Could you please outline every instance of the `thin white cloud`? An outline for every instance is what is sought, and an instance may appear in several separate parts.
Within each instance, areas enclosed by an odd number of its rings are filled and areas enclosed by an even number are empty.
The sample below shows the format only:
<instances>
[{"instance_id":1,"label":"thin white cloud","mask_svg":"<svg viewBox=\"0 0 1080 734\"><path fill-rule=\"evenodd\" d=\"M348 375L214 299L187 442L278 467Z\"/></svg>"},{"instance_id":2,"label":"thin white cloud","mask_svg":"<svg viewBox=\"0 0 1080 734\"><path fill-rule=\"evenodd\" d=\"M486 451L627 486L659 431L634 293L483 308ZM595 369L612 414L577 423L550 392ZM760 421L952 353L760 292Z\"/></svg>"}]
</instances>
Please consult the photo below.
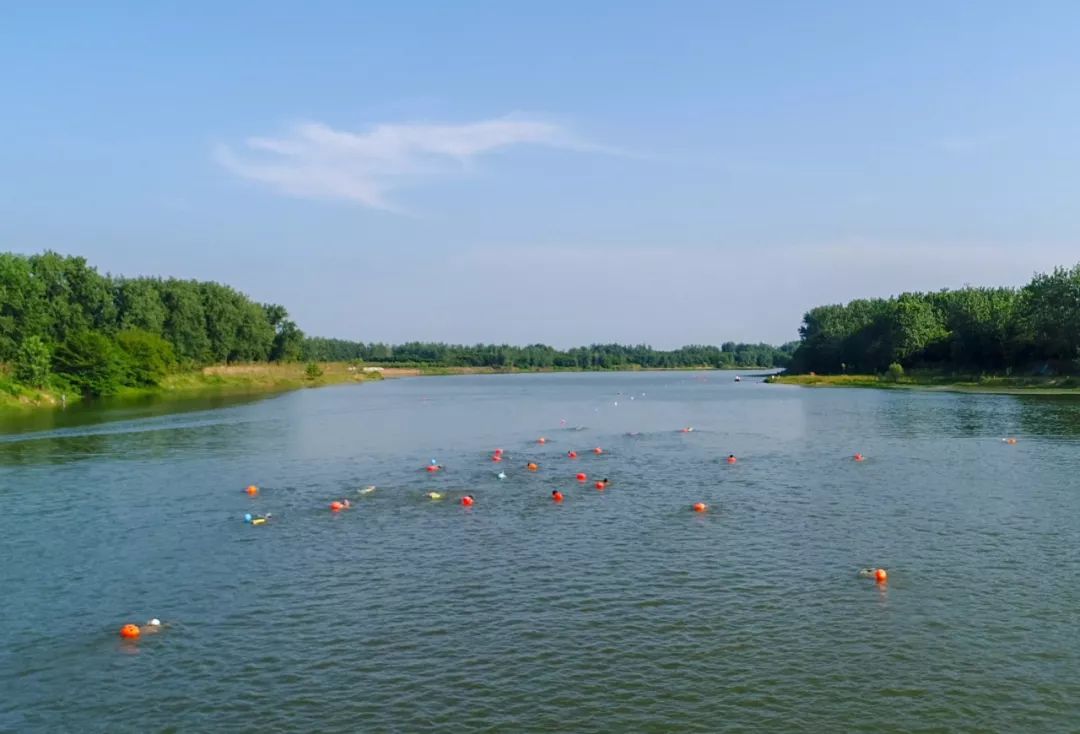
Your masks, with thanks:
<instances>
[{"instance_id":1,"label":"thin white cloud","mask_svg":"<svg viewBox=\"0 0 1080 734\"><path fill-rule=\"evenodd\" d=\"M516 117L505 117L463 124L380 124L364 132L340 131L320 123L311 122L294 125L279 137L251 137L245 140L243 150L239 152L226 145L217 146L215 156L219 163L238 176L265 184L285 195L306 198L347 200L375 209L398 210L385 196L391 190L427 177L465 168L479 155L516 145L537 145L588 152L619 153L614 150L582 142L561 126L550 122Z\"/></svg>"}]
</instances>

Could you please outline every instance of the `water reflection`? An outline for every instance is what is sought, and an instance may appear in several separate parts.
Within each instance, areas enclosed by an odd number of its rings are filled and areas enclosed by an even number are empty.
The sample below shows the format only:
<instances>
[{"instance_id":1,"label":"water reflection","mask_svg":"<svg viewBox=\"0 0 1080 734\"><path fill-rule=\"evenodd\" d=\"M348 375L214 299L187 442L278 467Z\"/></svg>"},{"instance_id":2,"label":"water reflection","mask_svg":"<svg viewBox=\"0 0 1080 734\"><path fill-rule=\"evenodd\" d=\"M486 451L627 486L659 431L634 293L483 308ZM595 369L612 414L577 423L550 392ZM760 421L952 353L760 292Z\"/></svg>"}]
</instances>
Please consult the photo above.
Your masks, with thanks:
<instances>
[{"instance_id":1,"label":"water reflection","mask_svg":"<svg viewBox=\"0 0 1080 734\"><path fill-rule=\"evenodd\" d=\"M132 398L111 398L88 401L72 405L64 409L43 409L26 412L0 413L0 435L22 434L93 425L102 423L208 410L257 402L273 396L265 393L250 394L206 394L190 397L143 396Z\"/></svg>"}]
</instances>

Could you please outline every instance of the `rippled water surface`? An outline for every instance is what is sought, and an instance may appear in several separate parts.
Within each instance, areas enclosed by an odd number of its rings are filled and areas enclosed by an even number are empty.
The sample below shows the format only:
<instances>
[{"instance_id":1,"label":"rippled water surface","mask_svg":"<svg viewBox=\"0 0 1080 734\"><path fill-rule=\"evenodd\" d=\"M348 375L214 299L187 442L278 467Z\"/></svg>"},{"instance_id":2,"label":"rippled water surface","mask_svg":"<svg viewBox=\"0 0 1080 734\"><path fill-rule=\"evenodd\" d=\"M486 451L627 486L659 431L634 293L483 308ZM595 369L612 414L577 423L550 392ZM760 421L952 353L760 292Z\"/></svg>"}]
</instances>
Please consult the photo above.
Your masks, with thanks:
<instances>
[{"instance_id":1,"label":"rippled water surface","mask_svg":"<svg viewBox=\"0 0 1080 734\"><path fill-rule=\"evenodd\" d=\"M265 401L173 414L124 413L0 436L0 731L403 731L577 732L762 731L1078 731L1080 718L1080 403L1065 399L789 388L713 372L430 378L298 392ZM163 634L126 644L116 637L119 625L157 616L170 625ZM885 587L855 576L864 565L889 568ZM265 527L243 524L244 512L274 513ZM347 496L355 507L334 516L327 504ZM433 476L423 470L433 457L446 469ZM477 497L471 509L455 502L465 492ZM488 458L495 447L507 451L502 465ZM252 482L262 489L254 500L241 490ZM431 489L448 493L441 503L424 497ZM591 482L602 476L612 481L602 493ZM560 506L549 499L556 487L567 496ZM710 503L706 515L690 511L697 501Z\"/></svg>"}]
</instances>

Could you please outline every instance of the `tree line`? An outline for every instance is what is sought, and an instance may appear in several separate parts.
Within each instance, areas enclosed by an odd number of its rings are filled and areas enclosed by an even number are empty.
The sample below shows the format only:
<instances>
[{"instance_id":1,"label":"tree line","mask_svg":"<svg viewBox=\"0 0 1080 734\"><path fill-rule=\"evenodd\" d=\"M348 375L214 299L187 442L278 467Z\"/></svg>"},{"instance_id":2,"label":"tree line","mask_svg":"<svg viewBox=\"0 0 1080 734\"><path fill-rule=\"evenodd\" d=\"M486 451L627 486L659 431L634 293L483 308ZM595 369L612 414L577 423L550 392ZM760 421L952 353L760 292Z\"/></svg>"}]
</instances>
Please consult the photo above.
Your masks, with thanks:
<instances>
[{"instance_id":1,"label":"tree line","mask_svg":"<svg viewBox=\"0 0 1080 734\"><path fill-rule=\"evenodd\" d=\"M975 287L926 293L906 293L887 299L860 299L844 305L818 306L804 314L799 343L788 368L793 372L844 373L880 373L912 368L932 369L954 373L1013 373L1068 374L1080 371L1080 264L1072 268L1058 268L1049 274L1038 274L1023 288Z\"/></svg>"},{"instance_id":2,"label":"tree line","mask_svg":"<svg viewBox=\"0 0 1080 734\"><path fill-rule=\"evenodd\" d=\"M512 368L527 369L605 369L687 367L776 367L788 365L795 343L779 349L769 345L725 343L721 346L689 346L665 352L647 346L595 345L561 351L548 346L475 345L469 346L413 342L397 346L305 337L282 305L258 303L231 287L214 282L148 277L129 278L101 274L83 258L48 252L32 255L0 253L0 365L6 366L7 382L93 396L113 394L123 387L156 385L168 374L212 364L277 361L361 361L379 365Z\"/></svg>"},{"instance_id":3,"label":"tree line","mask_svg":"<svg viewBox=\"0 0 1080 734\"><path fill-rule=\"evenodd\" d=\"M747 344L728 342L719 347L695 345L667 351L657 350L645 345L630 346L615 344L599 344L562 350L541 344L522 346L500 345L460 345L412 342L395 346L382 343L367 343L325 338L307 338L303 346L307 358L322 361L360 361L383 366L415 366L483 367L501 369L559 369L594 370L640 368L735 368L756 367L765 368L786 366L796 346L795 342L780 348L765 344Z\"/></svg>"},{"instance_id":4,"label":"tree line","mask_svg":"<svg viewBox=\"0 0 1080 734\"><path fill-rule=\"evenodd\" d=\"M108 395L125 386L151 386L171 372L212 363L298 359L303 345L303 335L281 305L256 303L242 293L219 283L176 279L115 277L98 273L85 259L48 252L38 255L0 253L0 363L9 364L16 382L35 387L51 387L89 395Z\"/></svg>"}]
</instances>

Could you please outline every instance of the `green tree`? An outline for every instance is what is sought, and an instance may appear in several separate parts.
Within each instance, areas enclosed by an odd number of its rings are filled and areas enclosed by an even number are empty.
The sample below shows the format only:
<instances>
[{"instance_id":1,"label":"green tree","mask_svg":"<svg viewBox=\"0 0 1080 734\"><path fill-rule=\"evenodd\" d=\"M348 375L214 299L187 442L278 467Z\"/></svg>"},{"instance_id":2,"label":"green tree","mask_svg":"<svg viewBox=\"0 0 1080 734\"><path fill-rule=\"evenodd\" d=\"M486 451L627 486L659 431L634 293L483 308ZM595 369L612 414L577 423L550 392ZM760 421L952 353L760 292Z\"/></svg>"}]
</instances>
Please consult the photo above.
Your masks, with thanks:
<instances>
[{"instance_id":1,"label":"green tree","mask_svg":"<svg viewBox=\"0 0 1080 734\"><path fill-rule=\"evenodd\" d=\"M50 373L51 354L49 348L41 338L35 335L26 338L19 348L14 365L14 375L16 380L33 387L41 388L47 384Z\"/></svg>"},{"instance_id":2,"label":"green tree","mask_svg":"<svg viewBox=\"0 0 1080 734\"><path fill-rule=\"evenodd\" d=\"M165 305L162 300L160 281L147 278L117 280L115 291L120 329L137 329L159 335L164 333L167 314Z\"/></svg>"},{"instance_id":3,"label":"green tree","mask_svg":"<svg viewBox=\"0 0 1080 734\"><path fill-rule=\"evenodd\" d=\"M53 356L53 370L83 394L89 396L104 396L113 394L122 386L124 378L124 367L121 356L111 340L102 334L90 331L73 332L56 350Z\"/></svg>"},{"instance_id":4,"label":"green tree","mask_svg":"<svg viewBox=\"0 0 1080 734\"><path fill-rule=\"evenodd\" d=\"M142 330L130 329L117 333L116 342L121 354L124 370L124 383L129 385L148 386L156 385L175 366L176 358L171 344L158 335Z\"/></svg>"}]
</instances>

